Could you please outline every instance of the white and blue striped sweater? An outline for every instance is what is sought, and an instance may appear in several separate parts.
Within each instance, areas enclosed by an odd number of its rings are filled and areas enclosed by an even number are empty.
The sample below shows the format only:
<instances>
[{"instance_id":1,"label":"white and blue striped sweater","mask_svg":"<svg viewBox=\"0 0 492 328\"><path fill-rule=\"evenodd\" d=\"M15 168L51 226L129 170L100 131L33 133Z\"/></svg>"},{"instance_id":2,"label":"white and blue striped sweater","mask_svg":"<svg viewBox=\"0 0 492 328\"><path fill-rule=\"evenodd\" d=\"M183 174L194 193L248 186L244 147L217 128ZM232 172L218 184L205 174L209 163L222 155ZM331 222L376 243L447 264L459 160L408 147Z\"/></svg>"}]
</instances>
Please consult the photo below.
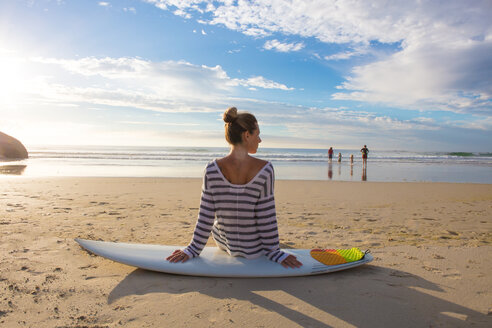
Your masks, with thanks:
<instances>
[{"instance_id":1,"label":"white and blue striped sweater","mask_svg":"<svg viewBox=\"0 0 492 328\"><path fill-rule=\"evenodd\" d=\"M241 256L247 258L256 258L263 255L267 256L270 260L280 263L289 255L280 250L274 196L274 170L272 165L269 161L250 182L243 185L232 184L225 178L215 160L207 165L203 181L199 215L192 240L184 251L191 258L198 256L207 242L211 232L217 246L233 256Z\"/></svg>"}]
</instances>

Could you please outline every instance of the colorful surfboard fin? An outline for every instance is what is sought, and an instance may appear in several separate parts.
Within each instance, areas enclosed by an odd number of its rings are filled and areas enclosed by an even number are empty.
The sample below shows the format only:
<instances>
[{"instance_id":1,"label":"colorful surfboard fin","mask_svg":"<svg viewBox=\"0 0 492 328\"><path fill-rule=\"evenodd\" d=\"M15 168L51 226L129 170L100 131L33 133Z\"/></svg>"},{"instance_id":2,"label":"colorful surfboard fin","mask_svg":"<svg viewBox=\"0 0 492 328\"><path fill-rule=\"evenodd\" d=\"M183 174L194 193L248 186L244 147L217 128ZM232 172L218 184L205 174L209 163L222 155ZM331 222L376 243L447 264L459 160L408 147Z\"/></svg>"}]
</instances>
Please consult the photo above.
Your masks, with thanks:
<instances>
[{"instance_id":1,"label":"colorful surfboard fin","mask_svg":"<svg viewBox=\"0 0 492 328\"><path fill-rule=\"evenodd\" d=\"M309 254L315 259L321 263L328 265L336 265L360 260L364 257L365 253L358 248L354 248L348 249L312 249Z\"/></svg>"}]
</instances>

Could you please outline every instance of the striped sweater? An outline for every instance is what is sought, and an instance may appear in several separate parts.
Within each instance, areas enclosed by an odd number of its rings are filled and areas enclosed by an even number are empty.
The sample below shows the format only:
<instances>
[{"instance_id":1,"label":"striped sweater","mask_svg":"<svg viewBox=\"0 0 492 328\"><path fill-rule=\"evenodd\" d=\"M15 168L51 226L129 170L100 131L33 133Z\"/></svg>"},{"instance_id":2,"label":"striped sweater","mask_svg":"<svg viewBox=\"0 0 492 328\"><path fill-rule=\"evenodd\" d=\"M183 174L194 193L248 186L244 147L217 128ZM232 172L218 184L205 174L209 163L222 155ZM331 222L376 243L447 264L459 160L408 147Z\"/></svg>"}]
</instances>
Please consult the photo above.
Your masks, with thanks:
<instances>
[{"instance_id":1,"label":"striped sweater","mask_svg":"<svg viewBox=\"0 0 492 328\"><path fill-rule=\"evenodd\" d=\"M251 259L264 255L273 261L280 263L289 255L279 249L279 242L274 195L274 170L272 165L269 161L250 182L243 185L232 184L224 177L215 159L207 165L203 181L200 208L197 222L191 242L183 251L191 258L198 256L206 244L211 233L218 247L233 256L240 256Z\"/></svg>"}]
</instances>

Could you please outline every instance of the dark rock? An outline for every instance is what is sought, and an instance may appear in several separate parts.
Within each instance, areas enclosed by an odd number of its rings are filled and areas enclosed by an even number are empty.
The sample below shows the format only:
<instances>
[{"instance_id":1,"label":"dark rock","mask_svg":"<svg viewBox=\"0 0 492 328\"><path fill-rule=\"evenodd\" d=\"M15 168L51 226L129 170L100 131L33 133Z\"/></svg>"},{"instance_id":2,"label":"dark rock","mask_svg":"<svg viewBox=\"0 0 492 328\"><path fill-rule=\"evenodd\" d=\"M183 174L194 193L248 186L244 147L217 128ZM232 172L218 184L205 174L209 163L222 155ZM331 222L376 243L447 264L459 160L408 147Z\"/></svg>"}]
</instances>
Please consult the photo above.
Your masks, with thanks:
<instances>
[{"instance_id":1,"label":"dark rock","mask_svg":"<svg viewBox=\"0 0 492 328\"><path fill-rule=\"evenodd\" d=\"M14 138L4 133L0 132L0 159L23 159L28 158L28 153L25 147L21 142Z\"/></svg>"}]
</instances>

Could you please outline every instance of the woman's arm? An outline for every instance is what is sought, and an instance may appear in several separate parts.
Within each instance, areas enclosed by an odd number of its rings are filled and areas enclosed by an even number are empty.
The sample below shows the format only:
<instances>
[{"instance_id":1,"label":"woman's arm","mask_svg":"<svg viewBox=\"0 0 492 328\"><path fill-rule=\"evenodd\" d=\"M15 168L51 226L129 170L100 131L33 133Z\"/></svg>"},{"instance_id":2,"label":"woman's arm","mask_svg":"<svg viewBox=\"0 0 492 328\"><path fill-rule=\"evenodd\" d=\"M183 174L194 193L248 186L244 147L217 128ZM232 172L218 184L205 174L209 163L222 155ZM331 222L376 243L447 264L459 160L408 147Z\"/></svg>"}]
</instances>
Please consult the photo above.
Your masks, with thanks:
<instances>
[{"instance_id":1,"label":"woman's arm","mask_svg":"<svg viewBox=\"0 0 492 328\"><path fill-rule=\"evenodd\" d=\"M205 173L202 187L202 191L198 219L195 228L192 240L184 250L178 250L166 259L172 262L184 262L190 258L198 257L208 241L215 219L215 205L213 195L209 188L207 180L207 173Z\"/></svg>"},{"instance_id":2,"label":"woman's arm","mask_svg":"<svg viewBox=\"0 0 492 328\"><path fill-rule=\"evenodd\" d=\"M209 238L215 219L215 206L213 198L212 193L207 189L206 182L204 182L202 193L198 218L195 228L194 232L193 237L190 243L183 251L185 253L191 258L198 256L201 252L205 246Z\"/></svg>"},{"instance_id":3,"label":"woman's arm","mask_svg":"<svg viewBox=\"0 0 492 328\"><path fill-rule=\"evenodd\" d=\"M275 209L274 197L273 195L269 198L259 201L256 210L258 226L258 230L261 238L264 249L267 249L265 255L271 260L281 264L285 267L297 268L303 265L298 261L296 257L293 255L288 254L280 250L279 243L278 228Z\"/></svg>"},{"instance_id":4,"label":"woman's arm","mask_svg":"<svg viewBox=\"0 0 492 328\"><path fill-rule=\"evenodd\" d=\"M275 262L280 263L285 267L300 267L302 264L297 260L295 256L288 254L280 250L279 243L278 229L275 204L274 191L274 174L273 165L265 171L267 178L264 185L264 190L263 197L259 199L255 208L255 215L257 219L257 227L263 246L266 251L265 255L271 260Z\"/></svg>"}]
</instances>

